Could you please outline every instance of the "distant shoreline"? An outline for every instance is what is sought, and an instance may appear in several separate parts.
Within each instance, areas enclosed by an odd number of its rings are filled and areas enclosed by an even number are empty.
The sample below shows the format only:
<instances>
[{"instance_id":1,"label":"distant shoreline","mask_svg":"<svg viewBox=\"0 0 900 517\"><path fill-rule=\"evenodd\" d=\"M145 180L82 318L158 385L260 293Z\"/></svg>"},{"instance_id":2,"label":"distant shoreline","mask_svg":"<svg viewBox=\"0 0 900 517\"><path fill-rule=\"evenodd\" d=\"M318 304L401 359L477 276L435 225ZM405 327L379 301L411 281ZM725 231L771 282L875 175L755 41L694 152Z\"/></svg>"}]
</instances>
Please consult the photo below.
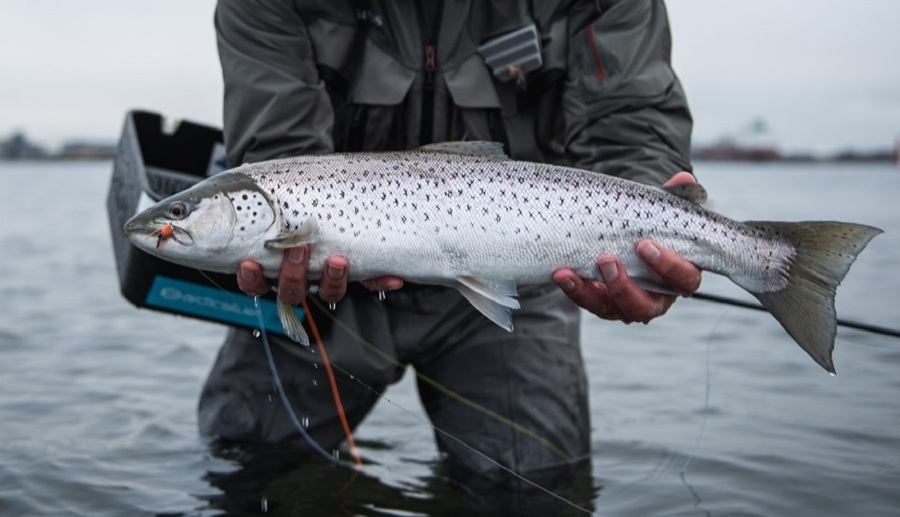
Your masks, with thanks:
<instances>
[{"instance_id":1,"label":"distant shoreline","mask_svg":"<svg viewBox=\"0 0 900 517\"><path fill-rule=\"evenodd\" d=\"M894 163L893 157L889 155L876 154L878 155L817 157L811 156L793 156L763 159L712 157L696 156L692 158L692 163L735 163L764 165L769 164L840 164L844 163L851 164L889 164ZM22 157L10 157L0 156L0 163L23 163L79 161L111 161L115 159L115 153L110 154L72 155L59 154L55 155Z\"/></svg>"}]
</instances>

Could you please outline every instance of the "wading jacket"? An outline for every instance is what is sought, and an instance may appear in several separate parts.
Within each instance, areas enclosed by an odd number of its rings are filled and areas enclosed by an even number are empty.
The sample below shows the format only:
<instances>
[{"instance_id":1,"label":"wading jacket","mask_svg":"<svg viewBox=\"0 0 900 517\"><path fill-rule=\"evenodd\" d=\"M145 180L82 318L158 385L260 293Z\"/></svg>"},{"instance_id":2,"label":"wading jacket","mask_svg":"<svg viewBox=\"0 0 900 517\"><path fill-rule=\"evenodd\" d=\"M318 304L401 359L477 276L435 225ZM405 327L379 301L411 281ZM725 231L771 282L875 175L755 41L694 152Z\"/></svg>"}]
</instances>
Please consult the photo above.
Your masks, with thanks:
<instances>
[{"instance_id":1,"label":"wading jacket","mask_svg":"<svg viewBox=\"0 0 900 517\"><path fill-rule=\"evenodd\" d=\"M670 32L662 0L604 0L598 7L595 1L565 0L480 1L476 0L219 0L214 20L225 86L224 125L230 165L298 154L343 151L407 149L437 140L491 140L503 142L512 158L565 164L658 185L679 170L690 170L689 152L692 123L682 88L670 65ZM533 34L540 56L540 66L530 68L514 60L489 65L479 47L512 34Z\"/></svg>"}]
</instances>

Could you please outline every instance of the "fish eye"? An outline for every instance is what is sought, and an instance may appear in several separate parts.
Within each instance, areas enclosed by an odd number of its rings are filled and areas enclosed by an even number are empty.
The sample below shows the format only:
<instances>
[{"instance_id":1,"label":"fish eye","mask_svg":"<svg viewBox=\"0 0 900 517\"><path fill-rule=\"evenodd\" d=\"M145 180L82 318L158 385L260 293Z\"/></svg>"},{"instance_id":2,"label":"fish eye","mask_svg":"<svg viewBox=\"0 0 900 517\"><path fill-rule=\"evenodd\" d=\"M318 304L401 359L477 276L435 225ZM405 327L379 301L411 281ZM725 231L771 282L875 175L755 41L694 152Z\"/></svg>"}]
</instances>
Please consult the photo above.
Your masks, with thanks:
<instances>
[{"instance_id":1,"label":"fish eye","mask_svg":"<svg viewBox=\"0 0 900 517\"><path fill-rule=\"evenodd\" d=\"M184 204L180 202L176 202L171 204L168 209L167 214L169 218L179 220L183 219L188 213L188 209Z\"/></svg>"}]
</instances>

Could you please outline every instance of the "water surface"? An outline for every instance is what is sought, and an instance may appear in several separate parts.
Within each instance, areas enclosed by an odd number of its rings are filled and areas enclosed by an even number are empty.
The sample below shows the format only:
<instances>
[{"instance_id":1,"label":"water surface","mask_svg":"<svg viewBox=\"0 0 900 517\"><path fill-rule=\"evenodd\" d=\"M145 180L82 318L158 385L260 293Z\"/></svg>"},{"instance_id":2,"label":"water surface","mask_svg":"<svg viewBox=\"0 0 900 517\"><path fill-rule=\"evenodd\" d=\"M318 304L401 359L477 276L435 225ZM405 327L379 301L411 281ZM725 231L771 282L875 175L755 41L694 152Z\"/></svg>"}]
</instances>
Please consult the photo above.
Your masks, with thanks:
<instances>
[{"instance_id":1,"label":"water surface","mask_svg":"<svg viewBox=\"0 0 900 517\"><path fill-rule=\"evenodd\" d=\"M360 476L320 461L305 466L264 461L248 468L214 455L196 433L196 397L225 331L218 325L133 308L119 295L105 210L105 195L111 171L110 162L0 163L0 249L3 255L0 295L0 515L172 515L269 514L448 515L468 510L473 502L492 494L464 494L445 478L410 375L392 389L355 434L368 465ZM900 502L900 340L840 328L835 352L836 378L819 369L768 314L694 300L680 300L666 317L647 325L627 326L585 317L583 346L591 384L594 456L585 487L567 494L602 515L897 515ZM838 313L843 318L899 328L900 277L893 268L900 262L900 170L882 165L757 165L700 163L696 172L711 194L710 207L737 219L839 219L871 224L886 229L861 256L838 292ZM707 274L703 288L707 292L749 299L727 281Z\"/></svg>"}]
</instances>

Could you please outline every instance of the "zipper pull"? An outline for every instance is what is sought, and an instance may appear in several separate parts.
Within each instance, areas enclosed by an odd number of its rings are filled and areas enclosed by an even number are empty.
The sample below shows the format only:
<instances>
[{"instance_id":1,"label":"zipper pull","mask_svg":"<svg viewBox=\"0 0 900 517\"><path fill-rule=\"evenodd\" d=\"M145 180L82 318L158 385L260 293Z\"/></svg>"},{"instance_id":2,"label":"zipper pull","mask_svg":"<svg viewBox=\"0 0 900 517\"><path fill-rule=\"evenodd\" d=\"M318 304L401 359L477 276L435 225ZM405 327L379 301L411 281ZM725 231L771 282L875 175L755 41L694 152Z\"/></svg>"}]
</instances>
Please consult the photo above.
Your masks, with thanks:
<instances>
[{"instance_id":1,"label":"zipper pull","mask_svg":"<svg viewBox=\"0 0 900 517\"><path fill-rule=\"evenodd\" d=\"M427 45L425 48L425 77L424 88L428 91L432 91L435 86L436 56L436 47L433 45Z\"/></svg>"},{"instance_id":2,"label":"zipper pull","mask_svg":"<svg viewBox=\"0 0 900 517\"><path fill-rule=\"evenodd\" d=\"M425 71L431 73L435 72L436 68L436 47L433 45L427 45L425 48Z\"/></svg>"}]
</instances>

